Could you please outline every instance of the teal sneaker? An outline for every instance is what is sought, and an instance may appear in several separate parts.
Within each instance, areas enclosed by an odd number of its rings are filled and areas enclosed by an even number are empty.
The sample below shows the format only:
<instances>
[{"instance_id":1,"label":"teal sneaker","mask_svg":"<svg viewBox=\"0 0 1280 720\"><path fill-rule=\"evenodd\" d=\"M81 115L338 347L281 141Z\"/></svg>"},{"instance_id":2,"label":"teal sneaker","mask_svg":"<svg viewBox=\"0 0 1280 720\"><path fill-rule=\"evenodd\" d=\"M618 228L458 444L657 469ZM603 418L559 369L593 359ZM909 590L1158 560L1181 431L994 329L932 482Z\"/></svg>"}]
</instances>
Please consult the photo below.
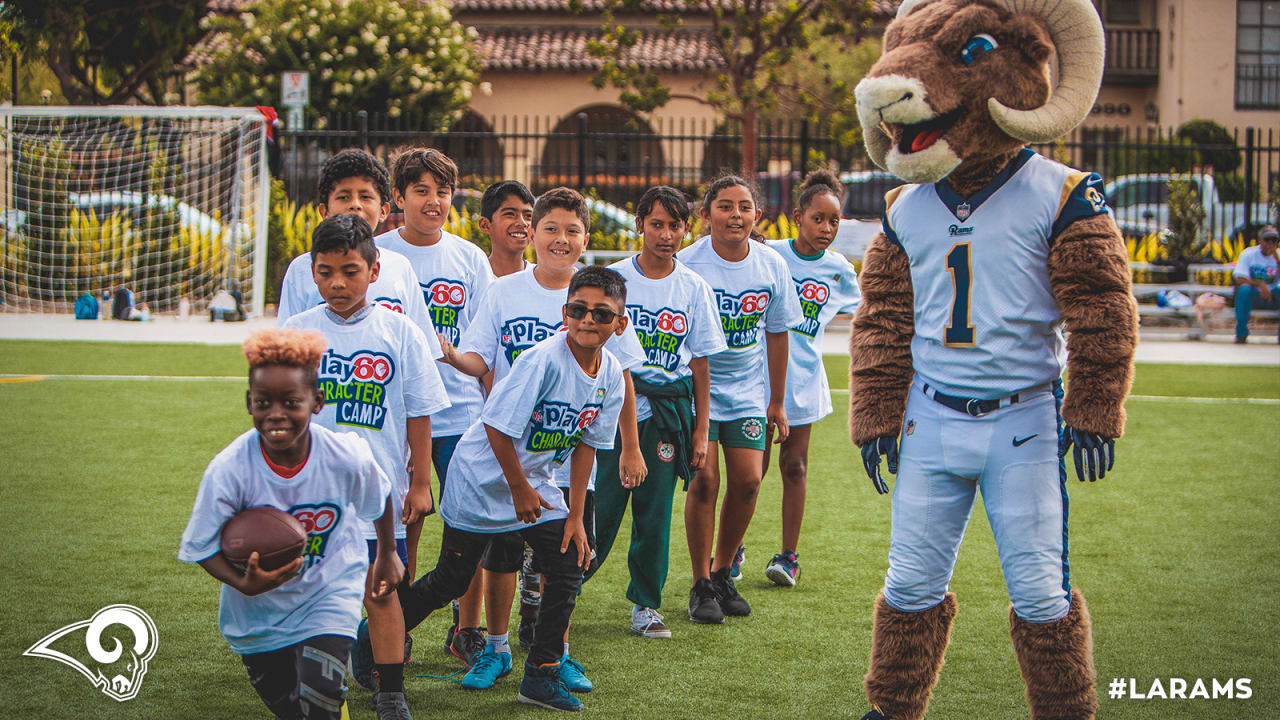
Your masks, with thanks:
<instances>
[{"instance_id":1,"label":"teal sneaker","mask_svg":"<svg viewBox=\"0 0 1280 720\"><path fill-rule=\"evenodd\" d=\"M594 689L594 685L585 675L584 668L566 654L561 658L560 669L560 681L572 692L590 692Z\"/></svg>"},{"instance_id":2,"label":"teal sneaker","mask_svg":"<svg viewBox=\"0 0 1280 720\"><path fill-rule=\"evenodd\" d=\"M375 690L374 677L375 667L368 626L368 618L362 619L358 627L356 639L349 656L350 671L357 684L368 690Z\"/></svg>"},{"instance_id":3,"label":"teal sneaker","mask_svg":"<svg viewBox=\"0 0 1280 720\"><path fill-rule=\"evenodd\" d=\"M518 702L534 705L553 710L575 712L584 710L585 706L569 692L560 677L561 665L536 666L526 662L525 667L525 674L518 693Z\"/></svg>"},{"instance_id":4,"label":"teal sneaker","mask_svg":"<svg viewBox=\"0 0 1280 720\"><path fill-rule=\"evenodd\" d=\"M486 648L484 652L474 657L474 661L470 669L461 681L461 686L466 689L477 690L489 689L495 684L497 680L510 674L512 670L512 656L510 652L500 653L493 652L492 648Z\"/></svg>"}]
</instances>

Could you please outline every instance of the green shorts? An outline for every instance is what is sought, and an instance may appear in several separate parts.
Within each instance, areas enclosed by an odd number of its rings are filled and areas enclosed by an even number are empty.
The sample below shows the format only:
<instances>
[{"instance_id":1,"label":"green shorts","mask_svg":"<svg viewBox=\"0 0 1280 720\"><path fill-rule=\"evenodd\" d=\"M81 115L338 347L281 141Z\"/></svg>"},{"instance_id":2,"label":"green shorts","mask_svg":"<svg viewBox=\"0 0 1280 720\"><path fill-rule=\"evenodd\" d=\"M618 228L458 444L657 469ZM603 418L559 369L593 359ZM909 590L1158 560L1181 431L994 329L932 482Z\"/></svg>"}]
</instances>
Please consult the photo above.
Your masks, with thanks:
<instances>
[{"instance_id":1,"label":"green shorts","mask_svg":"<svg viewBox=\"0 0 1280 720\"><path fill-rule=\"evenodd\" d=\"M766 445L766 418L762 416L752 416L738 419L725 421L710 421L708 441L717 442L727 447L756 449L763 451Z\"/></svg>"}]
</instances>

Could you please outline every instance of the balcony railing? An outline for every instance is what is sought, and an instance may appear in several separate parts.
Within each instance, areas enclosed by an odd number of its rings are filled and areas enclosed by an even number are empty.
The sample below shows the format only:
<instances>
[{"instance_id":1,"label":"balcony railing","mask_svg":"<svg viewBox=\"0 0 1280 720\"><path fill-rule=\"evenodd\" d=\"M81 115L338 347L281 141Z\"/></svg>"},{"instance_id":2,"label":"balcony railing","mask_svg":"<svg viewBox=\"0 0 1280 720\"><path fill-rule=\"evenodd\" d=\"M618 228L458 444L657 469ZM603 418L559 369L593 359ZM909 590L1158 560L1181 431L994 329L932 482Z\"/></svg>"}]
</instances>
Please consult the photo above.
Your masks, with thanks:
<instances>
[{"instance_id":1,"label":"balcony railing","mask_svg":"<svg viewBox=\"0 0 1280 720\"><path fill-rule=\"evenodd\" d=\"M1103 82L1107 83L1133 85L1153 84L1157 82L1159 73L1159 31L1152 29L1107 29L1106 34L1106 56Z\"/></svg>"},{"instance_id":2,"label":"balcony railing","mask_svg":"<svg viewBox=\"0 0 1280 720\"><path fill-rule=\"evenodd\" d=\"M1236 71L1235 105L1237 109L1252 109L1271 110L1280 109L1280 65L1251 65L1237 64Z\"/></svg>"}]
</instances>

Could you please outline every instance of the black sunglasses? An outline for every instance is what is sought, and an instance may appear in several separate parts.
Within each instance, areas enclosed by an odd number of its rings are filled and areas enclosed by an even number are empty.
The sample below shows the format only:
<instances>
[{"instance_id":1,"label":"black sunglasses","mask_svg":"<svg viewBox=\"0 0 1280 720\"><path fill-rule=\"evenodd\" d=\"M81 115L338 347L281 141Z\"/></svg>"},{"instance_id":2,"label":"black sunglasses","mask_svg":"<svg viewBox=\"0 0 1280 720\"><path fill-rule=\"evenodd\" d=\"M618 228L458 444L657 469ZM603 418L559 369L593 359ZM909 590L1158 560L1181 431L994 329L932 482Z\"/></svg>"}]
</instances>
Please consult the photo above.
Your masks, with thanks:
<instances>
[{"instance_id":1,"label":"black sunglasses","mask_svg":"<svg viewBox=\"0 0 1280 720\"><path fill-rule=\"evenodd\" d=\"M609 324L622 314L606 308L590 308L586 305L581 303L569 303L564 306L565 312L568 317L574 319L582 319L589 311L594 321L598 324Z\"/></svg>"}]
</instances>

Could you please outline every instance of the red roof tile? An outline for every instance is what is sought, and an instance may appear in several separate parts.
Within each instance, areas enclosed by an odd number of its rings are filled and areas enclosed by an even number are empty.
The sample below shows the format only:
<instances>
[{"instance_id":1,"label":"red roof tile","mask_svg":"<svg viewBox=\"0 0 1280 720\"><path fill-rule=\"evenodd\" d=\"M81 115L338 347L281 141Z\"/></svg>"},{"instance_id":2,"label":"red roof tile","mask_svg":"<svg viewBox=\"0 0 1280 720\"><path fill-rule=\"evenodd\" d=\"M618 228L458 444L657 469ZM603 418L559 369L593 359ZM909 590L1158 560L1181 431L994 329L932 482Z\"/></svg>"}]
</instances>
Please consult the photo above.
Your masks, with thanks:
<instances>
[{"instance_id":1,"label":"red roof tile","mask_svg":"<svg viewBox=\"0 0 1280 720\"><path fill-rule=\"evenodd\" d=\"M602 37L600 30L568 28L480 28L475 47L483 59L485 70L568 71L596 70L604 62L587 52L587 41ZM638 65L647 69L680 72L703 72L717 69L718 63L715 52L707 35L701 32L685 30L643 30L635 46L628 49L623 58L625 63Z\"/></svg>"}]
</instances>

